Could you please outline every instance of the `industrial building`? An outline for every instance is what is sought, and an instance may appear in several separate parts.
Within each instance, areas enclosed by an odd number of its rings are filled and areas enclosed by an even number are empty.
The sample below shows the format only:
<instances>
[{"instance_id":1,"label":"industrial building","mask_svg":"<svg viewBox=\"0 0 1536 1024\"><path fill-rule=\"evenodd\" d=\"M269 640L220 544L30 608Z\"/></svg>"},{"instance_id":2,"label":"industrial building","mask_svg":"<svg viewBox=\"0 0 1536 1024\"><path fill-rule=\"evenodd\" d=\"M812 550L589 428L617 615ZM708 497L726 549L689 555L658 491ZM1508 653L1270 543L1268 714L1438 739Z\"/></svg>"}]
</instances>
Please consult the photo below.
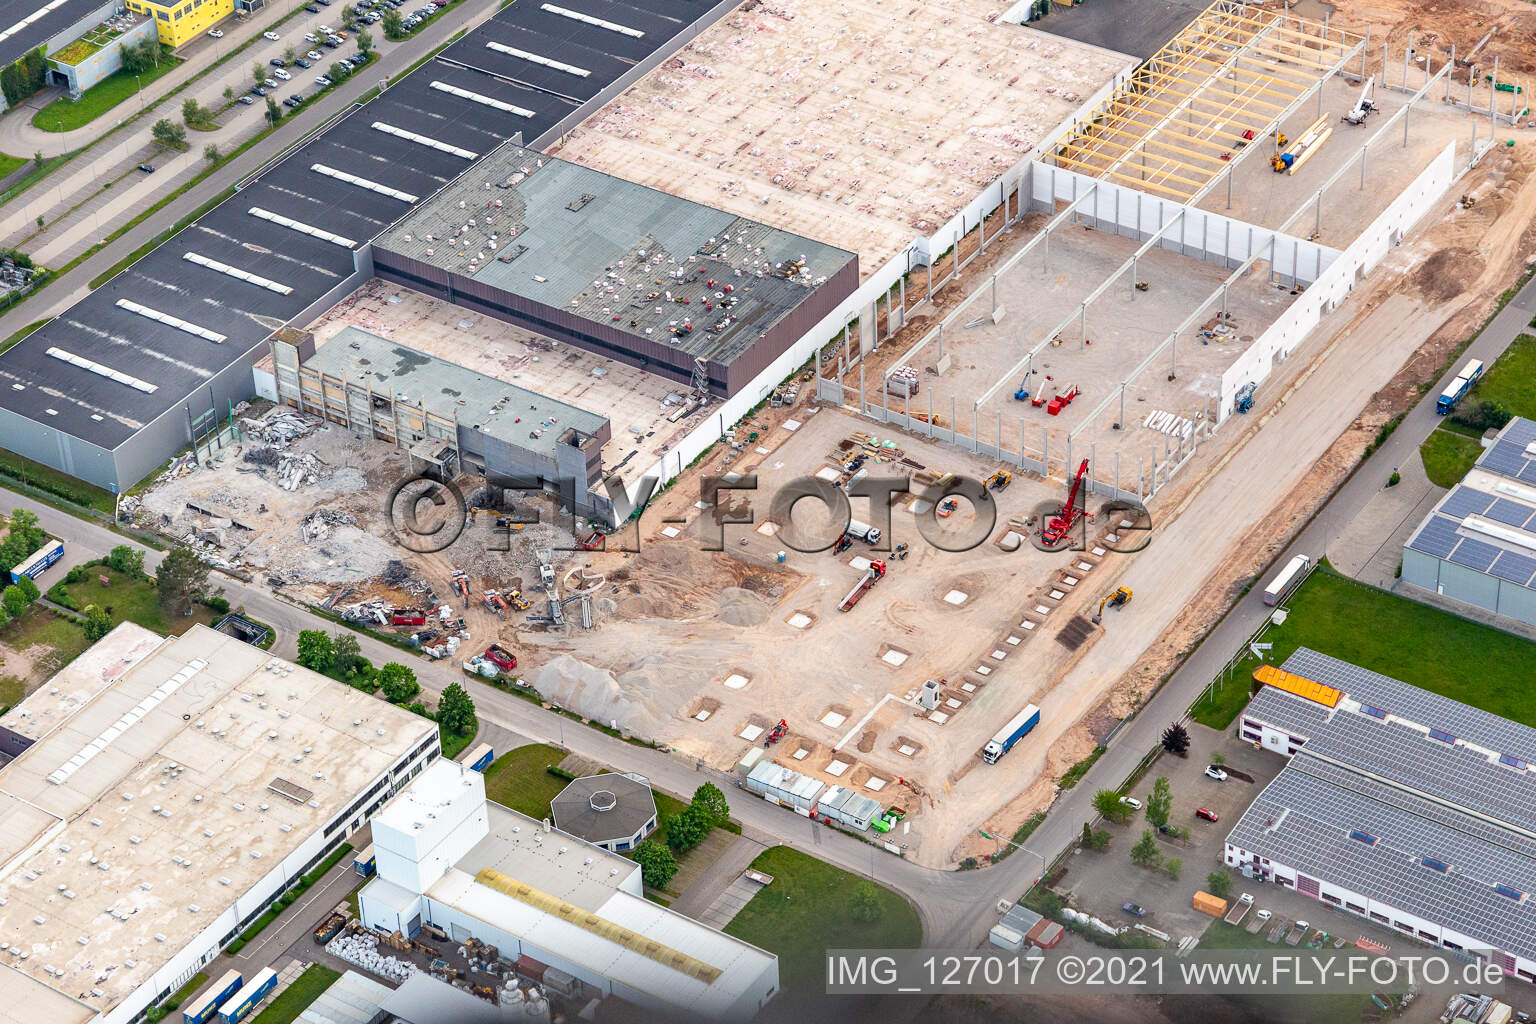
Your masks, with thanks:
<instances>
[{"instance_id":1,"label":"industrial building","mask_svg":"<svg viewBox=\"0 0 1536 1024\"><path fill-rule=\"evenodd\" d=\"M29 52L40 49L46 57L74 42L94 26L114 16L122 8L118 0L52 0L42 3L32 0L0 0L0 68L21 60ZM0 113L9 108L5 98L0 94Z\"/></svg>"},{"instance_id":2,"label":"industrial building","mask_svg":"<svg viewBox=\"0 0 1536 1024\"><path fill-rule=\"evenodd\" d=\"M482 160L430 200L417 206L374 243L374 271L383 278L726 398L738 392L854 291L858 281L857 257L850 252L510 144Z\"/></svg>"},{"instance_id":3,"label":"industrial building","mask_svg":"<svg viewBox=\"0 0 1536 1024\"><path fill-rule=\"evenodd\" d=\"M611 852L622 852L633 848L657 827L658 817L654 796L647 780L635 773L610 773L575 779L551 801L551 813L555 825L563 831Z\"/></svg>"},{"instance_id":4,"label":"industrial building","mask_svg":"<svg viewBox=\"0 0 1536 1024\"><path fill-rule=\"evenodd\" d=\"M601 492L602 448L613 435L609 418L405 347L356 328L344 328L314 355L313 341L281 332L272 340L275 398L345 426L357 433L398 445L450 477L461 469L502 478L517 477L557 482L566 489L562 496L576 514L608 522L613 519L613 503Z\"/></svg>"},{"instance_id":5,"label":"industrial building","mask_svg":"<svg viewBox=\"0 0 1536 1024\"><path fill-rule=\"evenodd\" d=\"M26 1020L57 1024L124 1024L183 985L245 927L359 827L375 809L441 753L433 723L199 624L179 638L166 638L125 622L0 719L0 749L14 757L0 772L0 976L0 1006L26 1009Z\"/></svg>"},{"instance_id":6,"label":"industrial building","mask_svg":"<svg viewBox=\"0 0 1536 1024\"><path fill-rule=\"evenodd\" d=\"M1253 802L1225 840L1225 863L1249 877L1281 885L1429 944L1484 957L1512 976L1536 982L1536 759L1536 730L1302 647L1278 668L1263 665L1254 675L1264 685L1241 716L1241 738L1291 758L1288 764Z\"/></svg>"},{"instance_id":7,"label":"industrial building","mask_svg":"<svg viewBox=\"0 0 1536 1024\"><path fill-rule=\"evenodd\" d=\"M673 1018L744 1022L751 1019L778 991L777 957L645 899L639 864L487 800L482 776L465 766L439 759L383 809L371 823L379 873L359 894L359 912L365 927L414 935L426 923L442 929L458 944L472 937L496 947L501 958L544 968L544 986L554 992L550 976L560 971L575 999L612 999Z\"/></svg>"},{"instance_id":8,"label":"industrial building","mask_svg":"<svg viewBox=\"0 0 1536 1024\"><path fill-rule=\"evenodd\" d=\"M169 48L177 48L196 38L233 12L235 8L233 0L182 0L176 3L163 3L156 0L124 0L128 9L141 14L155 23L160 43Z\"/></svg>"},{"instance_id":9,"label":"industrial building","mask_svg":"<svg viewBox=\"0 0 1536 1024\"><path fill-rule=\"evenodd\" d=\"M1462 481L1440 500L1404 544L1401 580L1435 594L1529 625L1536 625L1536 421L1515 417L1498 433L1491 446L1485 449Z\"/></svg>"}]
</instances>

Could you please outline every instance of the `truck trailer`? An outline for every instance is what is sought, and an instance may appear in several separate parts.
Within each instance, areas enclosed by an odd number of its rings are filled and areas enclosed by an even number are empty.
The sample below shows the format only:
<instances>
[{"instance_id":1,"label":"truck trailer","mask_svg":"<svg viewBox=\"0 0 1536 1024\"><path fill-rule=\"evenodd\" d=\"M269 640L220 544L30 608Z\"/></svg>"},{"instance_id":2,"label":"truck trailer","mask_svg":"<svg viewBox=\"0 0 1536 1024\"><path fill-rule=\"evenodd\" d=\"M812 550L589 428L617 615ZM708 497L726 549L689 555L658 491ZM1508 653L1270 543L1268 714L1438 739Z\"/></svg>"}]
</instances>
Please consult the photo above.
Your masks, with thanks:
<instances>
[{"instance_id":1,"label":"truck trailer","mask_svg":"<svg viewBox=\"0 0 1536 1024\"><path fill-rule=\"evenodd\" d=\"M36 580L43 572L61 559L64 549L62 541L54 540L49 542L27 559L10 570L11 583L17 583L24 577ZM878 531L876 531L876 540L870 543L875 543L878 539Z\"/></svg>"},{"instance_id":2,"label":"truck trailer","mask_svg":"<svg viewBox=\"0 0 1536 1024\"><path fill-rule=\"evenodd\" d=\"M477 747L468 760L469 767L474 771L483 772L489 767L494 760L494 748L489 744L482 744Z\"/></svg>"},{"instance_id":3,"label":"truck trailer","mask_svg":"<svg viewBox=\"0 0 1536 1024\"><path fill-rule=\"evenodd\" d=\"M1483 373L1483 365L1480 360L1470 359L1458 373L1457 377L1443 390L1436 403L1436 412L1440 415L1448 415L1460 404Z\"/></svg>"},{"instance_id":4,"label":"truck trailer","mask_svg":"<svg viewBox=\"0 0 1536 1024\"><path fill-rule=\"evenodd\" d=\"M277 973L270 968L264 968L224 1003L219 1008L218 1015L222 1024L238 1024L276 987Z\"/></svg>"},{"instance_id":5,"label":"truck trailer","mask_svg":"<svg viewBox=\"0 0 1536 1024\"><path fill-rule=\"evenodd\" d=\"M845 533L849 536L861 540L873 546L880 543L883 533L876 527L871 526L855 519L850 519Z\"/></svg>"},{"instance_id":6,"label":"truck trailer","mask_svg":"<svg viewBox=\"0 0 1536 1024\"><path fill-rule=\"evenodd\" d=\"M183 1017L185 1024L208 1024L216 1015L220 1006L240 989L243 979L239 971L229 970L200 998L183 1011Z\"/></svg>"},{"instance_id":7,"label":"truck trailer","mask_svg":"<svg viewBox=\"0 0 1536 1024\"><path fill-rule=\"evenodd\" d=\"M1305 554L1298 554L1291 559L1280 573L1274 577L1263 593L1262 597L1264 605L1272 607L1276 606L1288 596L1306 575L1306 571L1310 564L1310 559Z\"/></svg>"},{"instance_id":8,"label":"truck trailer","mask_svg":"<svg viewBox=\"0 0 1536 1024\"><path fill-rule=\"evenodd\" d=\"M1029 704L995 734L982 750L982 758L986 763L993 764L1009 751L1017 741L1032 730L1039 723L1040 713L1037 705Z\"/></svg>"}]
</instances>

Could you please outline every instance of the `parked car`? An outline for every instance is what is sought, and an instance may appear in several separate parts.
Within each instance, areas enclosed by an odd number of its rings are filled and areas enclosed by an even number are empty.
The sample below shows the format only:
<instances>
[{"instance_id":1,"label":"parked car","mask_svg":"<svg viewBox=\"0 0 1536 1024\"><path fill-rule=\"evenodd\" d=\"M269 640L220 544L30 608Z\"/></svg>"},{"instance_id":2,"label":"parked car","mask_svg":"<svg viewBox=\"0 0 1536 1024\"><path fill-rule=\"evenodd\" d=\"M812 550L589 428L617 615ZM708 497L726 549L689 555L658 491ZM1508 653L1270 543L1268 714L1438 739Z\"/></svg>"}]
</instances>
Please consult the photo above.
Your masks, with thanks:
<instances>
[{"instance_id":1,"label":"parked car","mask_svg":"<svg viewBox=\"0 0 1536 1024\"><path fill-rule=\"evenodd\" d=\"M1194 813L1197 817L1210 822L1215 822L1219 821L1219 817L1218 813L1207 808L1202 807L1196 809Z\"/></svg>"},{"instance_id":2,"label":"parked car","mask_svg":"<svg viewBox=\"0 0 1536 1024\"><path fill-rule=\"evenodd\" d=\"M331 0L317 0L315 1L323 7L327 7L331 6Z\"/></svg>"},{"instance_id":3,"label":"parked car","mask_svg":"<svg viewBox=\"0 0 1536 1024\"><path fill-rule=\"evenodd\" d=\"M312 67L312 62L304 57L300 57L295 60L295 66L299 67L303 69L308 69Z\"/></svg>"},{"instance_id":4,"label":"parked car","mask_svg":"<svg viewBox=\"0 0 1536 1024\"><path fill-rule=\"evenodd\" d=\"M255 101L254 97L250 95L243 95L238 98L237 102L243 105L252 105Z\"/></svg>"},{"instance_id":5,"label":"parked car","mask_svg":"<svg viewBox=\"0 0 1536 1024\"><path fill-rule=\"evenodd\" d=\"M333 82L327 75L322 75L316 78L316 84L322 88L327 87L333 84Z\"/></svg>"},{"instance_id":6,"label":"parked car","mask_svg":"<svg viewBox=\"0 0 1536 1024\"><path fill-rule=\"evenodd\" d=\"M304 35L304 39L311 44L318 44L320 40L319 36L312 32L309 32Z\"/></svg>"},{"instance_id":7,"label":"parked car","mask_svg":"<svg viewBox=\"0 0 1536 1024\"><path fill-rule=\"evenodd\" d=\"M1225 782L1228 778L1228 773L1220 767L1213 765L1208 765L1204 772L1206 776L1220 782Z\"/></svg>"},{"instance_id":8,"label":"parked car","mask_svg":"<svg viewBox=\"0 0 1536 1024\"><path fill-rule=\"evenodd\" d=\"M155 171L155 167L147 163L138 165L138 170L144 173L152 173Z\"/></svg>"},{"instance_id":9,"label":"parked car","mask_svg":"<svg viewBox=\"0 0 1536 1024\"><path fill-rule=\"evenodd\" d=\"M263 38L264 38L270 41L278 41L280 38L276 32L268 30L263 33Z\"/></svg>"},{"instance_id":10,"label":"parked car","mask_svg":"<svg viewBox=\"0 0 1536 1024\"><path fill-rule=\"evenodd\" d=\"M286 61L280 58L274 58L269 61L269 65L276 68L283 68L287 66Z\"/></svg>"},{"instance_id":11,"label":"parked car","mask_svg":"<svg viewBox=\"0 0 1536 1024\"><path fill-rule=\"evenodd\" d=\"M268 93L268 89L263 85L257 85L251 91L252 95L259 97L265 97Z\"/></svg>"},{"instance_id":12,"label":"parked car","mask_svg":"<svg viewBox=\"0 0 1536 1024\"><path fill-rule=\"evenodd\" d=\"M320 8L316 4L312 3L303 8L309 13L314 14L320 13Z\"/></svg>"},{"instance_id":13,"label":"parked car","mask_svg":"<svg viewBox=\"0 0 1536 1024\"><path fill-rule=\"evenodd\" d=\"M279 80L284 81L289 81L292 77L291 73L285 70L279 69L274 72L275 77Z\"/></svg>"},{"instance_id":14,"label":"parked car","mask_svg":"<svg viewBox=\"0 0 1536 1024\"><path fill-rule=\"evenodd\" d=\"M291 108L295 108L303 102L302 96L298 94L288 96L283 103Z\"/></svg>"},{"instance_id":15,"label":"parked car","mask_svg":"<svg viewBox=\"0 0 1536 1024\"><path fill-rule=\"evenodd\" d=\"M275 90L278 86L276 80L268 76L263 83L268 90Z\"/></svg>"},{"instance_id":16,"label":"parked car","mask_svg":"<svg viewBox=\"0 0 1536 1024\"><path fill-rule=\"evenodd\" d=\"M317 62L324 59L322 54L315 50L309 50L305 56L312 62Z\"/></svg>"},{"instance_id":17,"label":"parked car","mask_svg":"<svg viewBox=\"0 0 1536 1024\"><path fill-rule=\"evenodd\" d=\"M329 49L336 49L341 45L340 41L333 37L327 39L323 45Z\"/></svg>"},{"instance_id":18,"label":"parked car","mask_svg":"<svg viewBox=\"0 0 1536 1024\"><path fill-rule=\"evenodd\" d=\"M212 38L217 39L222 39L224 34L222 30L215 28L208 31L207 35Z\"/></svg>"},{"instance_id":19,"label":"parked car","mask_svg":"<svg viewBox=\"0 0 1536 1024\"><path fill-rule=\"evenodd\" d=\"M1143 805L1139 799L1131 796L1121 796L1120 803L1133 809L1138 811L1142 809Z\"/></svg>"},{"instance_id":20,"label":"parked car","mask_svg":"<svg viewBox=\"0 0 1536 1024\"><path fill-rule=\"evenodd\" d=\"M1147 912L1143 907L1136 903L1128 902L1123 904L1122 909L1133 916L1140 918L1145 916Z\"/></svg>"}]
</instances>

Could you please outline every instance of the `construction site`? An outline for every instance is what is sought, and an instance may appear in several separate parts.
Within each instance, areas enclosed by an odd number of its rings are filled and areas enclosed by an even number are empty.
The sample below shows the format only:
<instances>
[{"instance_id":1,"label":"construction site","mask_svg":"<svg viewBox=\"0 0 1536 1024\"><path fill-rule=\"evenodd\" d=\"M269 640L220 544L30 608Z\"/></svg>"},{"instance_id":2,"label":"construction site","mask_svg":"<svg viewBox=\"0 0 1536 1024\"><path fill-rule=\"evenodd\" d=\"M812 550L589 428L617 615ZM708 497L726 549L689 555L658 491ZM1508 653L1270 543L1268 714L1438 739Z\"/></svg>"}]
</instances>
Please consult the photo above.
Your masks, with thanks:
<instances>
[{"instance_id":1,"label":"construction site","mask_svg":"<svg viewBox=\"0 0 1536 1024\"><path fill-rule=\"evenodd\" d=\"M382 496L414 469L409 450L261 402L239 412L241 443L176 466L142 497L142 513L218 561L484 673L514 675L554 704L729 770L754 749L796 773L902 808L892 849L934 866L991 851L974 829L1010 830L1051 801L1056 779L1125 717L1383 424L1527 254L1529 152L1507 91L1438 42L1392 35L1387 60L1361 27L1221 0L1134 74L1131 59L994 20L968 1L889 12L872 2L837 6L744 4L568 134L551 153L856 253L861 286L840 323L795 345L811 359L785 376L771 368L723 404L698 400L686 385L387 281L373 280L306 325L320 354L349 327L609 418L600 471L631 494L658 464L672 485L606 540L552 496L514 496L516 516L466 475L469 527L450 549L423 555L396 546ZM773 495L807 479L832 492L887 475L911 479L887 508L850 498L852 525L812 500L775 510ZM1040 725L997 765L978 756L993 733L1029 703L1040 707ZM710 501L704 478L757 479ZM1264 429L1298 401L1309 411L1300 425ZM902 31L888 43L869 26L899 15ZM1440 251L1478 256L1453 268Z\"/></svg>"}]
</instances>

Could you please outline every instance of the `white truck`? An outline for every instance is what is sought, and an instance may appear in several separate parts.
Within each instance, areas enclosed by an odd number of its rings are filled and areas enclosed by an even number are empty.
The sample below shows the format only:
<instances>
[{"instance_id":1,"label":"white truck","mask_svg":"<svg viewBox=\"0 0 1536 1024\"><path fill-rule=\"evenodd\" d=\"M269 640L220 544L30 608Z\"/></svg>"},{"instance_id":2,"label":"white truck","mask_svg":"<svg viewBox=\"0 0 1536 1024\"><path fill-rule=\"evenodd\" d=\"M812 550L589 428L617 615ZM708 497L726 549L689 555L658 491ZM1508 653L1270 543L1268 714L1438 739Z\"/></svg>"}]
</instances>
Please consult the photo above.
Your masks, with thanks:
<instances>
[{"instance_id":1,"label":"white truck","mask_svg":"<svg viewBox=\"0 0 1536 1024\"><path fill-rule=\"evenodd\" d=\"M876 527L871 526L855 519L851 519L848 524L846 532L849 536L864 541L872 546L880 543L883 533Z\"/></svg>"}]
</instances>

